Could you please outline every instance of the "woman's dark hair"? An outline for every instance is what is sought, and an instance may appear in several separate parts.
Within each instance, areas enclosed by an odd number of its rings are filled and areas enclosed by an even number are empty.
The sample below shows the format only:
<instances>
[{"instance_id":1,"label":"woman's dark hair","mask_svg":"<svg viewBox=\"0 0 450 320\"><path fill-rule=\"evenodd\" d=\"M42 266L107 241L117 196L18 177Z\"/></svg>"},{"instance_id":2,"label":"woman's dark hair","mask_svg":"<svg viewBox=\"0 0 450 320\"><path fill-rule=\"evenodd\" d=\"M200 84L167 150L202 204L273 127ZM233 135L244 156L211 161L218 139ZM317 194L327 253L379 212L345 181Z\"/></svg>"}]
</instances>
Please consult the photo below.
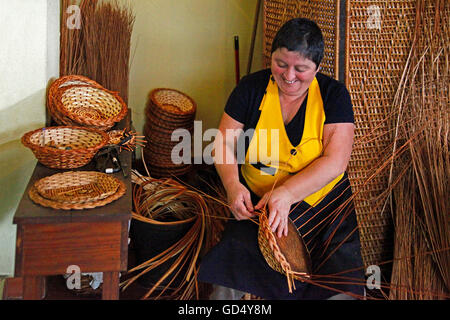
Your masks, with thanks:
<instances>
[{"instance_id":1,"label":"woman's dark hair","mask_svg":"<svg viewBox=\"0 0 450 320\"><path fill-rule=\"evenodd\" d=\"M304 18L295 18L286 22L278 31L274 38L272 45L271 53L280 48L285 48L289 51L294 51L313 61L316 65L318 67L324 55L324 42L322 33L319 27L314 21Z\"/></svg>"}]
</instances>

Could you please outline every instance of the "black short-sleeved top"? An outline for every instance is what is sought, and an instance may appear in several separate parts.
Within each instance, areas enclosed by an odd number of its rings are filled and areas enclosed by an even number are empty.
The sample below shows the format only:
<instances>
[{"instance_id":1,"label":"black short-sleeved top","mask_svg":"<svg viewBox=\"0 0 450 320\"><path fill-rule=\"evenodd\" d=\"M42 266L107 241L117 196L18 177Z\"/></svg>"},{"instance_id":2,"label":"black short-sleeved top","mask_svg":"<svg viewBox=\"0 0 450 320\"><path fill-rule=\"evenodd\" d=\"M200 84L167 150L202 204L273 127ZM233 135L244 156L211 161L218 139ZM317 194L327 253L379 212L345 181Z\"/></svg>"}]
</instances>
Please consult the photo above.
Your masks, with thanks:
<instances>
[{"instance_id":1,"label":"black short-sleeved top","mask_svg":"<svg viewBox=\"0 0 450 320\"><path fill-rule=\"evenodd\" d=\"M248 129L255 128L258 122L261 112L259 108L265 93L266 88L271 76L271 69L265 69L244 77L234 89L229 97L225 107L225 112L231 117L244 125L244 131ZM325 124L334 123L354 123L354 117L350 95L344 84L339 82L334 79L319 72L316 76L319 86L323 102L325 115ZM306 97L294 118L286 125L286 132L293 145L299 145L303 132L306 106L308 97Z\"/></svg>"}]
</instances>

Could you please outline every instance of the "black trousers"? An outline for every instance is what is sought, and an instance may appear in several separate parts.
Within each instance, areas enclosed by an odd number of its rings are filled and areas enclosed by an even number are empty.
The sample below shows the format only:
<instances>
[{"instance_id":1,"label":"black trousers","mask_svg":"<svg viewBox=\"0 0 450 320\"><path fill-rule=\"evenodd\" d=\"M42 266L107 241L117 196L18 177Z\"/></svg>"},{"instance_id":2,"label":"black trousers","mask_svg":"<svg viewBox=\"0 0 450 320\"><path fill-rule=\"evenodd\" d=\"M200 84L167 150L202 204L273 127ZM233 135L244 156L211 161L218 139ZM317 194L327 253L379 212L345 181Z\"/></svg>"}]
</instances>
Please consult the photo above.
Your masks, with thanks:
<instances>
[{"instance_id":1,"label":"black trousers","mask_svg":"<svg viewBox=\"0 0 450 320\"><path fill-rule=\"evenodd\" d=\"M221 241L206 254L202 259L198 276L199 281L216 284L250 293L265 299L279 299L283 300L300 299L326 299L342 291L362 296L364 292L364 272L360 249L360 242L353 202L348 200L352 193L346 173L341 181L335 187L318 205L312 207L305 202L299 203L290 215L303 237L311 254L313 277L320 274L320 285L312 283L295 281L296 290L289 294L286 277L270 268L259 249L258 240L258 227L253 221L231 221L227 223ZM252 200L255 205L259 199L253 193ZM333 277L336 273L349 279Z\"/></svg>"}]
</instances>

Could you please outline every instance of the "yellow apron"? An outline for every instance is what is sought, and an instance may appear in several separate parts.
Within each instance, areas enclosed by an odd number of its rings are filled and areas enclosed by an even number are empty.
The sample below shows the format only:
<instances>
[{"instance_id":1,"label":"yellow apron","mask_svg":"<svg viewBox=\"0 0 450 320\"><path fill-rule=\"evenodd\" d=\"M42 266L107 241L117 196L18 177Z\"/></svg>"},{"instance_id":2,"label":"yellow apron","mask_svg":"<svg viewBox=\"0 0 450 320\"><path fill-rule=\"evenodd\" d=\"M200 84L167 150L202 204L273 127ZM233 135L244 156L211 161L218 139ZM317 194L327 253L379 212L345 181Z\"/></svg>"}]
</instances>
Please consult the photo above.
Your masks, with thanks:
<instances>
[{"instance_id":1,"label":"yellow apron","mask_svg":"<svg viewBox=\"0 0 450 320\"><path fill-rule=\"evenodd\" d=\"M293 146L288 138L282 116L277 84L273 79L269 81L264 97L259 108L261 113L246 154L245 162L241 167L241 172L249 188L257 195L261 197L267 192L271 190L274 183L278 186L291 176L304 168L321 155L323 148L323 127L325 119L325 114L319 86L315 77L309 88L305 116L303 135L299 145ZM321 189L305 198L305 202L312 206L317 205L345 174L342 174Z\"/></svg>"}]
</instances>

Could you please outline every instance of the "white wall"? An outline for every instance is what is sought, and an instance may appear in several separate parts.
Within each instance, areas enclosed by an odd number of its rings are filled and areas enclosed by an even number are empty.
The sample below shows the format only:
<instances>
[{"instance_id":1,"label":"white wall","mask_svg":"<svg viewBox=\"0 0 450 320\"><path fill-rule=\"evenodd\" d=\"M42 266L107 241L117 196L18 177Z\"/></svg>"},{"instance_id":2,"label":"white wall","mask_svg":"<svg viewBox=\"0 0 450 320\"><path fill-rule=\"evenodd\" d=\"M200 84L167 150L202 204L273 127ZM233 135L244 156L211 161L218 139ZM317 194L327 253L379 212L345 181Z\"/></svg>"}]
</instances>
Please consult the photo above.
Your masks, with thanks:
<instances>
[{"instance_id":1,"label":"white wall","mask_svg":"<svg viewBox=\"0 0 450 320\"><path fill-rule=\"evenodd\" d=\"M36 162L32 153L21 145L20 138L27 131L41 127L45 124L45 94L47 85L50 78L58 76L59 62L59 0L0 0L0 37L2 43L0 47L0 220L0 275L13 275L14 267L16 229L12 222L13 216Z\"/></svg>"}]
</instances>

